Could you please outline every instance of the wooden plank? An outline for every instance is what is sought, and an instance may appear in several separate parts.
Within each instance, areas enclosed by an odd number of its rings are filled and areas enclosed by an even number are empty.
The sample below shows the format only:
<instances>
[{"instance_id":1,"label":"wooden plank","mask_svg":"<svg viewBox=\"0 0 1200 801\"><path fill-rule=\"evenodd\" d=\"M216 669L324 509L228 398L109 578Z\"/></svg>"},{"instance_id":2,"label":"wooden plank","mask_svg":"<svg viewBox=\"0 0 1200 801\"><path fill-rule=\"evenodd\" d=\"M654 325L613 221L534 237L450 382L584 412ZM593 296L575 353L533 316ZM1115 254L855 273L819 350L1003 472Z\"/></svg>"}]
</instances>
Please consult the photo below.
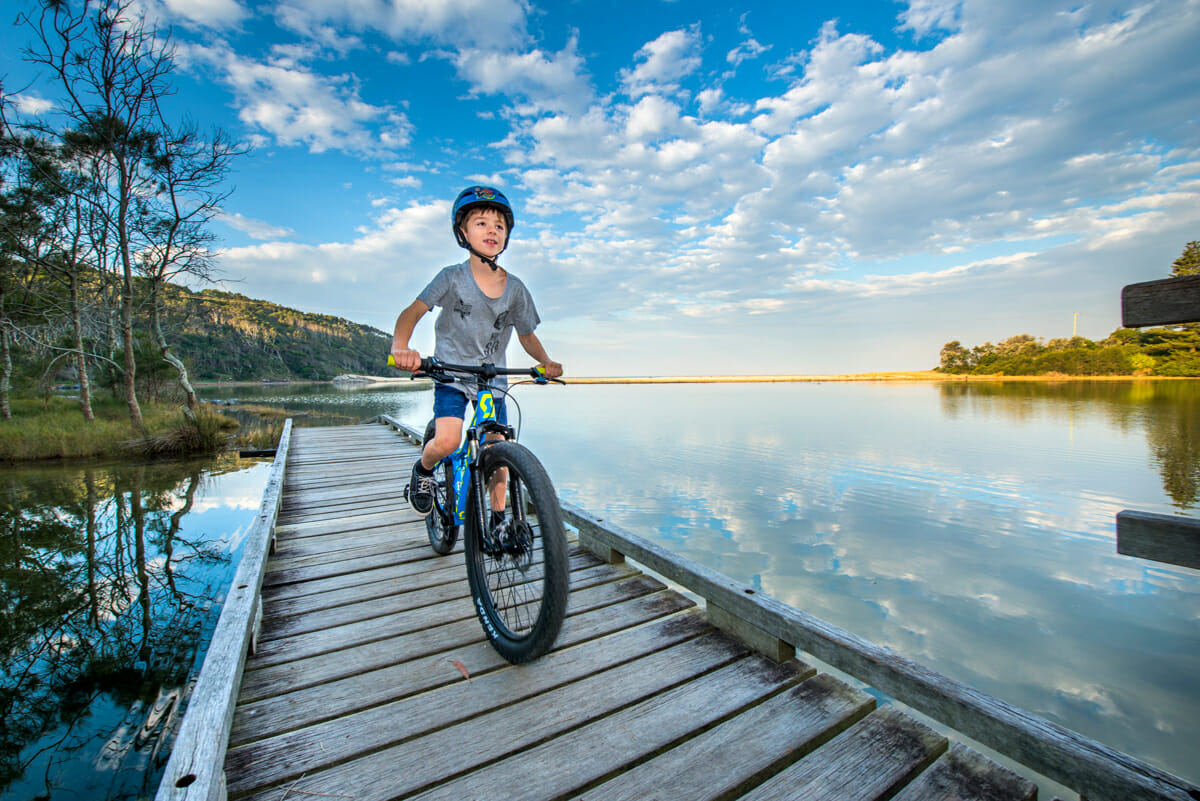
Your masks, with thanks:
<instances>
[{"instance_id":1,"label":"wooden plank","mask_svg":"<svg viewBox=\"0 0 1200 801\"><path fill-rule=\"evenodd\" d=\"M469 589L465 579L465 565L460 562L458 569L448 575L440 571L450 581L419 591L398 590L390 593L369 592L368 597L355 596L343 603L322 608L310 608L303 614L283 615L272 607L265 613L259 641L264 642L351 624L355 622L381 618L393 614L431 606L458 598L468 598ZM618 574L606 565L603 572L575 574L571 575L571 590L577 591L623 577L629 579L635 577L631 570ZM531 570L530 578L540 577L541 570Z\"/></svg>"},{"instance_id":2,"label":"wooden plank","mask_svg":"<svg viewBox=\"0 0 1200 801\"><path fill-rule=\"evenodd\" d=\"M1121 554L1200 570L1200 519L1187 518L1128 510L1117 513L1117 551Z\"/></svg>"},{"instance_id":3,"label":"wooden plank","mask_svg":"<svg viewBox=\"0 0 1200 801\"><path fill-rule=\"evenodd\" d=\"M610 801L713 801L737 796L832 739L875 708L874 698L826 674L820 674L708 731L577 796L577 801L589 798Z\"/></svg>"},{"instance_id":4,"label":"wooden plank","mask_svg":"<svg viewBox=\"0 0 1200 801\"><path fill-rule=\"evenodd\" d=\"M565 795L635 763L752 706L815 672L811 667L796 661L780 664L757 655L619 710L611 715L498 762L489 764L415 797L421 801L458 801L491 796L502 786L506 801L540 801ZM737 775L744 776L745 766L737 766ZM675 793L674 798L689 798Z\"/></svg>"},{"instance_id":5,"label":"wooden plank","mask_svg":"<svg viewBox=\"0 0 1200 801\"><path fill-rule=\"evenodd\" d=\"M1121 297L1122 309L1122 326L1130 328L1200 322L1200 275L1164 279L1128 285L1123 288Z\"/></svg>"},{"instance_id":6,"label":"wooden plank","mask_svg":"<svg viewBox=\"0 0 1200 801\"><path fill-rule=\"evenodd\" d=\"M395 550L379 555L355 557L323 562L316 557L301 557L294 560L273 560L270 566L271 571L264 582L264 592L274 592L276 587L358 572L376 567L417 562L427 563L436 556L429 550L427 539L422 549L420 542L413 539L414 549Z\"/></svg>"},{"instance_id":7,"label":"wooden plank","mask_svg":"<svg viewBox=\"0 0 1200 801\"><path fill-rule=\"evenodd\" d=\"M563 503L564 518L579 529L581 542L595 541L600 547L621 553L772 635L870 685L1042 774L1089 797L1155 801L1195 801L1200 791L1181 779L943 675L760 593L727 577L570 504Z\"/></svg>"},{"instance_id":8,"label":"wooden plank","mask_svg":"<svg viewBox=\"0 0 1200 801\"><path fill-rule=\"evenodd\" d=\"M225 600L194 690L188 700L188 707L172 746L172 750L156 795L156 801L219 801L225 798L226 787L223 766L243 667L254 636L254 625L260 609L259 594L279 504L292 430L291 418L285 422L259 510L243 547L243 555Z\"/></svg>"},{"instance_id":9,"label":"wooden plank","mask_svg":"<svg viewBox=\"0 0 1200 801\"><path fill-rule=\"evenodd\" d=\"M255 782L253 787L237 786L250 791L249 800L278 799L283 780L290 791L300 794L335 794L349 796L359 801L383 801L424 789L485 761L496 760L607 714L612 709L631 704L746 656L746 647L723 634L715 632L489 712L495 697L519 697L527 683L546 679L542 664L534 672L515 667L469 682L453 685L456 694L452 702L444 692L431 697L439 703L414 704L411 712L388 718L384 731L367 731L360 727L341 731L335 738L314 743L305 760L296 760L296 751L291 751L286 765L255 762L255 776L270 770L270 782L239 777L239 781ZM366 738L377 744L382 740L396 743L348 761L336 761L327 754L332 746L340 755Z\"/></svg>"},{"instance_id":10,"label":"wooden plank","mask_svg":"<svg viewBox=\"0 0 1200 801\"><path fill-rule=\"evenodd\" d=\"M279 598L294 598L360 584L406 578L426 571L430 562L427 541L423 548L385 553L374 559L352 559L360 570L347 570L343 567L331 571L314 561L289 571L287 576L276 577L274 573L267 575L263 588L263 597L273 601ZM449 561L449 565L455 565L456 561Z\"/></svg>"},{"instance_id":11,"label":"wooden plank","mask_svg":"<svg viewBox=\"0 0 1200 801\"><path fill-rule=\"evenodd\" d=\"M453 662L465 665L472 679L509 665L484 638L477 624L460 643L441 644L442 650L420 653L398 651L386 656L388 663L379 667L334 678L306 687L280 683L277 694L237 706L230 744L238 744L286 732L464 680ZM591 642L590 648L605 648L614 660L631 659L654 648L661 648L698 636L710 628L705 619L678 594L662 594L652 603L640 599L576 616L563 634L557 646L561 650Z\"/></svg>"},{"instance_id":12,"label":"wooden plank","mask_svg":"<svg viewBox=\"0 0 1200 801\"><path fill-rule=\"evenodd\" d=\"M987 759L960 743L953 743L946 754L895 797L894 801L958 801L968 798L978 801L1036 801L1038 788L1035 783Z\"/></svg>"},{"instance_id":13,"label":"wooden plank","mask_svg":"<svg viewBox=\"0 0 1200 801\"><path fill-rule=\"evenodd\" d=\"M396 580L350 585L323 593L303 596L266 604L264 614L264 636L269 636L267 626L274 621L295 618L314 612L320 612L353 603L403 594L416 598L417 602L432 603L459 594L467 595L468 589L464 582L465 564L461 563L420 573L406 580ZM572 571L570 582L573 590L632 577L637 572L627 567L605 565L601 563L591 564L581 555L579 561L569 561Z\"/></svg>"},{"instance_id":14,"label":"wooden plank","mask_svg":"<svg viewBox=\"0 0 1200 801\"><path fill-rule=\"evenodd\" d=\"M394 525L400 523L412 523L421 520L414 514L397 506L392 509L338 517L318 516L313 519L279 526L278 535L282 538L292 536L313 536L320 533L333 533L345 528L363 528L382 525Z\"/></svg>"},{"instance_id":15,"label":"wooden plank","mask_svg":"<svg viewBox=\"0 0 1200 801\"><path fill-rule=\"evenodd\" d=\"M894 792L931 763L947 748L947 739L890 706L879 709L816 751L742 796L743 801L789 801L800 798L810 801L872 801L889 798Z\"/></svg>"}]
</instances>

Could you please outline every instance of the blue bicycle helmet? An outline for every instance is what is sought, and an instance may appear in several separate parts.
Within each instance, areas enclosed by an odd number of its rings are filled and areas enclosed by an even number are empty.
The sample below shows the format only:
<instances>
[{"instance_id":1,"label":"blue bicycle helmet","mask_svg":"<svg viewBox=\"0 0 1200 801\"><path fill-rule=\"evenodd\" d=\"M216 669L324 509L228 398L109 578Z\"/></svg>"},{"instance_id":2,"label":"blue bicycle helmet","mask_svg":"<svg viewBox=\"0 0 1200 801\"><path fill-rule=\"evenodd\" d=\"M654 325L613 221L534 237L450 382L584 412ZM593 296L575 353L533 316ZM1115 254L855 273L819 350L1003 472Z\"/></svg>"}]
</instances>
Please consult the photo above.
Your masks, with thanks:
<instances>
[{"instance_id":1,"label":"blue bicycle helmet","mask_svg":"<svg viewBox=\"0 0 1200 801\"><path fill-rule=\"evenodd\" d=\"M495 188L484 186L471 186L461 191L454 202L451 213L452 229L459 245L473 253L495 270L499 267L494 260L480 254L470 247L461 229L463 220L468 211L478 208L490 208L500 212L505 219L507 227L506 248L514 226L514 216L512 208L504 194Z\"/></svg>"}]
</instances>

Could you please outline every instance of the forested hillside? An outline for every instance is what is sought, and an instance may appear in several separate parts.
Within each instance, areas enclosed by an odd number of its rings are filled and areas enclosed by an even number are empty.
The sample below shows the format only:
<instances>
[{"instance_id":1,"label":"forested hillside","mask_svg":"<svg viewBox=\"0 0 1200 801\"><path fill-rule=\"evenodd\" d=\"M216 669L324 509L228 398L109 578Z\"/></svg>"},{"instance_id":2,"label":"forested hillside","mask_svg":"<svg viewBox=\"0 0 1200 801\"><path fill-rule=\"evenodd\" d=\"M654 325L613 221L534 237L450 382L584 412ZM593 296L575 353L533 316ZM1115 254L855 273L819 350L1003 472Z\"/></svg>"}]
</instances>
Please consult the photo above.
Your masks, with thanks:
<instances>
[{"instance_id":1,"label":"forested hillside","mask_svg":"<svg viewBox=\"0 0 1200 801\"><path fill-rule=\"evenodd\" d=\"M342 373L383 374L391 338L386 332L337 317L307 313L241 295L208 289L195 293L171 284L164 295L166 335L174 350L188 366L194 381L284 379L329 380Z\"/></svg>"}]
</instances>

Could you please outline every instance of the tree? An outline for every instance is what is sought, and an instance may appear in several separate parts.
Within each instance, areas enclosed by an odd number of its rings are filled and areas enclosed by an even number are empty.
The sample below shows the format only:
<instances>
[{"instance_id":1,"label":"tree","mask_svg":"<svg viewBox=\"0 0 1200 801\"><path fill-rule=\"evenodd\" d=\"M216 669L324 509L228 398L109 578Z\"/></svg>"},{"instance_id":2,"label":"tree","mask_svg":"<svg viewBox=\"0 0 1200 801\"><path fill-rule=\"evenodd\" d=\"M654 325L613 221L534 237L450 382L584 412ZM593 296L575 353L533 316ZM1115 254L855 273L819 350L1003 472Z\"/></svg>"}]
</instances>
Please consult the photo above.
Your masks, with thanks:
<instances>
[{"instance_id":1,"label":"tree","mask_svg":"<svg viewBox=\"0 0 1200 801\"><path fill-rule=\"evenodd\" d=\"M962 346L960 341L956 340L947 343L941 348L939 370L944 372L955 373L969 372L972 367L970 353Z\"/></svg>"},{"instance_id":2,"label":"tree","mask_svg":"<svg viewBox=\"0 0 1200 801\"><path fill-rule=\"evenodd\" d=\"M1180 257L1173 262L1171 276L1176 277L1200 274L1200 241L1190 241L1185 247Z\"/></svg>"},{"instance_id":3,"label":"tree","mask_svg":"<svg viewBox=\"0 0 1200 801\"><path fill-rule=\"evenodd\" d=\"M132 425L139 434L145 434L138 397L135 312L148 308L146 325L160 357L175 367L191 411L196 401L183 363L173 356L160 323L158 295L166 281L183 274L206 279L210 269L207 245L212 238L205 228L227 195L219 185L236 150L221 131L204 138L189 123L173 127L165 118L161 103L172 91L168 80L174 68L170 33L146 24L138 0L95 0L85 3L42 0L40 16L24 15L19 20L34 32L33 44L25 53L28 60L47 69L60 91L61 128L46 120L24 121L22 128L48 141L58 141L63 162L74 166L85 182L61 186L75 201L76 243L87 241L95 274L103 278L101 293L113 287L119 309L115 349L121 352L121 382ZM72 270L77 262L66 258L64 265ZM7 119L3 120L6 130L16 127ZM149 299L139 296L148 286Z\"/></svg>"},{"instance_id":4,"label":"tree","mask_svg":"<svg viewBox=\"0 0 1200 801\"><path fill-rule=\"evenodd\" d=\"M98 214L122 275L120 324L123 353L124 393L134 431L146 433L136 393L136 366L134 344L134 261L131 217L136 199L154 190L146 163L156 155L159 133L155 127L158 99L168 92L166 79L172 68L170 44L132 12L130 0L109 0L76 6L54 0L45 0L39 18L21 17L35 35L34 45L26 52L28 60L48 68L52 78L59 86L69 128L61 133L45 126L39 130L48 137L59 134L70 152L91 162L93 187L102 190L84 195Z\"/></svg>"}]
</instances>

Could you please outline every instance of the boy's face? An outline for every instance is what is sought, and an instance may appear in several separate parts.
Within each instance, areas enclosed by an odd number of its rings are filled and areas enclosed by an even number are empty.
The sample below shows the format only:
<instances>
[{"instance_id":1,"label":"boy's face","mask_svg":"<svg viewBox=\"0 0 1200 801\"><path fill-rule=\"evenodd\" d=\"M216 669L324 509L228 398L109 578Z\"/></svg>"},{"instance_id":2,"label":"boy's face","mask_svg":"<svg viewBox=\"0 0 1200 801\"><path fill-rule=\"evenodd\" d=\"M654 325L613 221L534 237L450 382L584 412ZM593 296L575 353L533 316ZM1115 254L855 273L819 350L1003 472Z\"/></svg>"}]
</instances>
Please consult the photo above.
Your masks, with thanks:
<instances>
[{"instance_id":1,"label":"boy's face","mask_svg":"<svg viewBox=\"0 0 1200 801\"><path fill-rule=\"evenodd\" d=\"M478 252L493 259L503 251L507 243L508 232L504 216L495 209L474 209L467 213L463 221L462 230L469 244Z\"/></svg>"}]
</instances>

